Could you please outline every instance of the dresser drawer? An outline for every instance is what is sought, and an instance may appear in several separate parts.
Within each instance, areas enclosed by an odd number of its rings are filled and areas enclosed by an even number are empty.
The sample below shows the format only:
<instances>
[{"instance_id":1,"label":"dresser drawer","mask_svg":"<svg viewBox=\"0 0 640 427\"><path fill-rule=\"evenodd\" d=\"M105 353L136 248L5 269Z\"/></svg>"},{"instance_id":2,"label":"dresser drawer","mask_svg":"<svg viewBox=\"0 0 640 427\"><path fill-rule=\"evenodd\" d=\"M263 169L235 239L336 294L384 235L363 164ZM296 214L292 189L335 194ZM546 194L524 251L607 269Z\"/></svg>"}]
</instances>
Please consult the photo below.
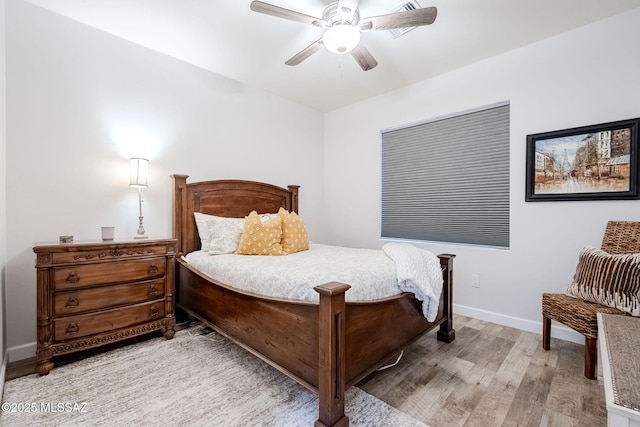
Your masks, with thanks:
<instances>
[{"instance_id":1,"label":"dresser drawer","mask_svg":"<svg viewBox=\"0 0 640 427\"><path fill-rule=\"evenodd\" d=\"M57 319L53 319L54 328L54 341L63 341L100 333L113 331L118 329L161 319L165 316L165 300L160 300L127 307L110 309L105 311L72 316Z\"/></svg>"},{"instance_id":2,"label":"dresser drawer","mask_svg":"<svg viewBox=\"0 0 640 427\"><path fill-rule=\"evenodd\" d=\"M123 261L116 264L110 262L87 264L69 267L61 267L53 268L53 276L54 289L57 291L84 287L103 284L137 281L156 278L163 277L165 273L165 257L160 257L156 258Z\"/></svg>"},{"instance_id":3,"label":"dresser drawer","mask_svg":"<svg viewBox=\"0 0 640 427\"><path fill-rule=\"evenodd\" d=\"M165 293L164 284L164 278L142 282L103 286L62 292L56 292L53 297L54 304L53 309L54 316L60 316L77 314L89 311L137 303L163 298Z\"/></svg>"},{"instance_id":4,"label":"dresser drawer","mask_svg":"<svg viewBox=\"0 0 640 427\"><path fill-rule=\"evenodd\" d=\"M53 253L52 258L53 264L72 263L83 263L87 261L106 260L126 260L127 258L143 256L163 255L167 253L167 246L157 246L135 247L128 246L116 247L110 247L98 248L91 250L71 250L64 252Z\"/></svg>"}]
</instances>

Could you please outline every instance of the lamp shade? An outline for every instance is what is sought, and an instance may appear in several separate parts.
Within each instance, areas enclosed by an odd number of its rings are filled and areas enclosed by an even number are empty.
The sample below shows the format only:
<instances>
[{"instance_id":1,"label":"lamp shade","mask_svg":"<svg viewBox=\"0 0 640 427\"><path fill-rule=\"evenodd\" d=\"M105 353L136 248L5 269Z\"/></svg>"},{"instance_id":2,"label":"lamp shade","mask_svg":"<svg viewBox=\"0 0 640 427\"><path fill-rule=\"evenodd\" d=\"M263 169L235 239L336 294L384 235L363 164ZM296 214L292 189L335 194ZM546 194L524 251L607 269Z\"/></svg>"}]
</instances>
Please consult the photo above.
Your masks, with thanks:
<instances>
[{"instance_id":1,"label":"lamp shade","mask_svg":"<svg viewBox=\"0 0 640 427\"><path fill-rule=\"evenodd\" d=\"M140 188L148 186L148 168L149 160L142 158L130 158L130 186Z\"/></svg>"},{"instance_id":2,"label":"lamp shade","mask_svg":"<svg viewBox=\"0 0 640 427\"><path fill-rule=\"evenodd\" d=\"M360 40L360 31L357 27L347 24L338 24L326 30L323 36L323 43L329 51L338 54L343 54L351 52L358 44Z\"/></svg>"}]
</instances>

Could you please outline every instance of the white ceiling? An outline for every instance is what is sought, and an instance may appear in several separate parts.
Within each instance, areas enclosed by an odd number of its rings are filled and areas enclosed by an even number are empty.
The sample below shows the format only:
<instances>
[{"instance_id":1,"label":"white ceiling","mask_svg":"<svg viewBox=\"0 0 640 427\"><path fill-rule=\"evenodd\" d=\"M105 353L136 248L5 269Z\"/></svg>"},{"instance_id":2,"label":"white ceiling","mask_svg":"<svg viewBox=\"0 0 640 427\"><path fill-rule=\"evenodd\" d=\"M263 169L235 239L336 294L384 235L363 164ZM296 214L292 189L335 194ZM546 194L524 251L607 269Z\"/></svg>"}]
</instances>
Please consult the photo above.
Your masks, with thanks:
<instances>
[{"instance_id":1,"label":"white ceiling","mask_svg":"<svg viewBox=\"0 0 640 427\"><path fill-rule=\"evenodd\" d=\"M283 62L322 36L323 30L312 26L256 13L249 9L249 0L28 0L32 3L139 44L244 83L270 92L322 111L328 111L479 61L640 6L639 0L417 0L423 7L434 6L438 7L438 16L434 24L416 29L395 40L385 31L363 33L362 40L380 64L372 70L364 72L349 55L334 55L323 49L297 66L286 66ZM276 5L321 18L324 7L332 0L267 0ZM404 2L397 0L360 0L360 17L383 14Z\"/></svg>"}]
</instances>

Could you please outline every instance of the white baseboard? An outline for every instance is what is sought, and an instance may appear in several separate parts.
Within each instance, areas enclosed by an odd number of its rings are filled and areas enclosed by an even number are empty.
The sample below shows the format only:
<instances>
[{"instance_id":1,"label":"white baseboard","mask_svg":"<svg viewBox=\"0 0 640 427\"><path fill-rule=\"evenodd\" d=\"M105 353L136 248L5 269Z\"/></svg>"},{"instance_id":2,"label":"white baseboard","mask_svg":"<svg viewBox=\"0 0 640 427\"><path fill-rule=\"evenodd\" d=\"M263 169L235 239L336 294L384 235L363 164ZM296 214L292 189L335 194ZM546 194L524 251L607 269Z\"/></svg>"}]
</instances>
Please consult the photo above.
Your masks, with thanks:
<instances>
[{"instance_id":1,"label":"white baseboard","mask_svg":"<svg viewBox=\"0 0 640 427\"><path fill-rule=\"evenodd\" d=\"M456 304L453 304L454 314L458 314L489 322L522 330L535 333L542 334L542 321L538 322L497 313L475 308ZM551 335L552 337L580 344L584 344L584 336L558 323L552 322ZM455 316L454 318L454 330L455 328Z\"/></svg>"},{"instance_id":2,"label":"white baseboard","mask_svg":"<svg viewBox=\"0 0 640 427\"><path fill-rule=\"evenodd\" d=\"M8 363L26 359L35 357L37 345L35 342L25 344L8 348Z\"/></svg>"}]
</instances>

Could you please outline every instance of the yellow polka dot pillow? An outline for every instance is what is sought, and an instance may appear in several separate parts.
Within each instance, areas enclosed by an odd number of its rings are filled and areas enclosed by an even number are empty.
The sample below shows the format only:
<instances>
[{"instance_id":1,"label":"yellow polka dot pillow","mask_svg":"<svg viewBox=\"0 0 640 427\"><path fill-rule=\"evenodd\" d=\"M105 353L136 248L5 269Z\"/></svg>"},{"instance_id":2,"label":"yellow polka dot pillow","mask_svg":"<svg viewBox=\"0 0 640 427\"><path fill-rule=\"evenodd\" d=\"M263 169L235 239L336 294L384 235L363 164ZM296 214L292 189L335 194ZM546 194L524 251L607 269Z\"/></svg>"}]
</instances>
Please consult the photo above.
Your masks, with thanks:
<instances>
[{"instance_id":1,"label":"yellow polka dot pillow","mask_svg":"<svg viewBox=\"0 0 640 427\"><path fill-rule=\"evenodd\" d=\"M275 216L267 221L262 222L256 211L252 211L246 219L238 247L236 253L244 255L286 255L281 245L282 233L282 220L280 216Z\"/></svg>"},{"instance_id":2,"label":"yellow polka dot pillow","mask_svg":"<svg viewBox=\"0 0 640 427\"><path fill-rule=\"evenodd\" d=\"M309 246L308 236L306 228L303 222L295 212L289 212L283 208L280 208L278 215L282 221L282 237L281 244L283 251L287 254L308 250Z\"/></svg>"}]
</instances>

